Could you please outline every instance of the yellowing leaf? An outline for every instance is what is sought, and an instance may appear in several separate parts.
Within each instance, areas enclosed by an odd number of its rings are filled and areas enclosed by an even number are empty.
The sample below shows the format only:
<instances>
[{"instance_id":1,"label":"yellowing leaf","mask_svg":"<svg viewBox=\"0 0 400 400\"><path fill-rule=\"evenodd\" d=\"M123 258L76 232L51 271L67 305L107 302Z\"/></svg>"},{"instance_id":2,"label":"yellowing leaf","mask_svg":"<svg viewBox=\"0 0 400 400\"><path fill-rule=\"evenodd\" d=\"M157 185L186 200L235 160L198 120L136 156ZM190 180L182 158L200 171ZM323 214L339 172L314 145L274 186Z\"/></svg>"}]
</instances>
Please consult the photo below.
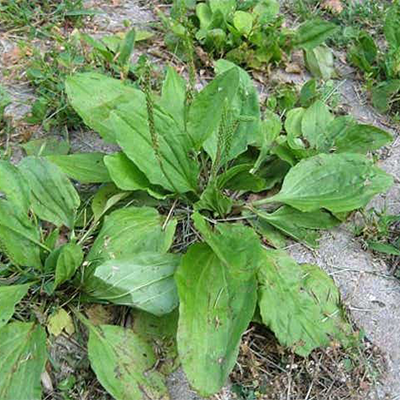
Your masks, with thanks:
<instances>
[{"instance_id":1,"label":"yellowing leaf","mask_svg":"<svg viewBox=\"0 0 400 400\"><path fill-rule=\"evenodd\" d=\"M61 308L54 314L50 317L47 324L47 328L48 332L56 337L60 335L64 330L68 335L72 335L75 331L74 323L71 317L65 310Z\"/></svg>"}]
</instances>

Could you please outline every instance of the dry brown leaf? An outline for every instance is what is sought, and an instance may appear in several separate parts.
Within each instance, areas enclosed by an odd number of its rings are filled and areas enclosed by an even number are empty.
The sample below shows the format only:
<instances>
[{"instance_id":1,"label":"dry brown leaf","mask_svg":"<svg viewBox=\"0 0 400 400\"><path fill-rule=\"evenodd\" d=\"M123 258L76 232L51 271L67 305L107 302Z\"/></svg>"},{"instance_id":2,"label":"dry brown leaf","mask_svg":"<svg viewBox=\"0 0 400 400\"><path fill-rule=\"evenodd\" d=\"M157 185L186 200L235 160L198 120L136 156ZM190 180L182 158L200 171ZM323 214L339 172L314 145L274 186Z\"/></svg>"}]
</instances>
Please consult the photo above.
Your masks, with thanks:
<instances>
[{"instance_id":1,"label":"dry brown leaf","mask_svg":"<svg viewBox=\"0 0 400 400\"><path fill-rule=\"evenodd\" d=\"M20 49L17 47L13 47L12 49L7 52L3 53L3 57L2 58L4 66L8 66L15 65L20 61L23 56L21 53Z\"/></svg>"},{"instance_id":2,"label":"dry brown leaf","mask_svg":"<svg viewBox=\"0 0 400 400\"><path fill-rule=\"evenodd\" d=\"M290 63L286 65L285 72L289 73L300 74L302 73L302 70L298 63Z\"/></svg>"},{"instance_id":3,"label":"dry brown leaf","mask_svg":"<svg viewBox=\"0 0 400 400\"><path fill-rule=\"evenodd\" d=\"M325 0L323 4L322 3L322 8L336 14L340 14L343 10L343 5L341 1L342 0Z\"/></svg>"},{"instance_id":4,"label":"dry brown leaf","mask_svg":"<svg viewBox=\"0 0 400 400\"><path fill-rule=\"evenodd\" d=\"M103 306L99 304L94 304L87 308L85 311L90 321L95 325L109 324L113 321L114 316L110 307Z\"/></svg>"}]
</instances>

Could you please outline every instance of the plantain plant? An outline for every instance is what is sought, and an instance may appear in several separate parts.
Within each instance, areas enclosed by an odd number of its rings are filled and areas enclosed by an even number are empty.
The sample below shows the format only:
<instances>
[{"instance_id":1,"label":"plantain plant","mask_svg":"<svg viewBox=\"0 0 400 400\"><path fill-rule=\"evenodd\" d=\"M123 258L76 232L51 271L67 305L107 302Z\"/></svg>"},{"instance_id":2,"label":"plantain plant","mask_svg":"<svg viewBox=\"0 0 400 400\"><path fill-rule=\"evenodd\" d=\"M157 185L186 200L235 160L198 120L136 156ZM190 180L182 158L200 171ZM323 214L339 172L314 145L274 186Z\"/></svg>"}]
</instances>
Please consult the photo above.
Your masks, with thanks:
<instances>
[{"instance_id":1,"label":"plantain plant","mask_svg":"<svg viewBox=\"0 0 400 400\"><path fill-rule=\"evenodd\" d=\"M338 226L351 211L365 206L373 196L386 191L392 185L392 178L373 164L366 154L388 143L391 135L374 127L360 124L346 116L335 117L320 99L287 112L284 118L269 111L261 113L257 92L247 72L226 60L216 62L216 77L198 93L173 68L168 68L161 93L153 93L148 76L141 91L124 82L95 73L76 74L66 81L69 101L86 124L99 133L105 141L119 145L120 151L106 155L99 153L27 157L17 168L5 162L1 166L8 175L0 174L0 189L6 196L0 203L4 211L0 215L1 248L10 265L0 271L6 278L0 292L8 300L0 303L0 353L9 355L0 375L0 398L40 398L39 378L46 360L45 332L33 315L30 322L8 322L12 317L20 319L13 309L27 292L43 287L53 296L61 285L72 287L80 302L96 302L127 306L135 310L133 329L109 325L95 325L76 309L71 309L89 330L88 353L91 365L102 385L116 399L168 399L164 373L169 369L157 363L153 345L166 336L174 343L167 353L172 358L176 352L190 383L201 395L208 396L220 391L235 364L242 334L255 319L273 330L279 342L305 357L314 349L336 342L352 347L354 340L339 301L339 293L331 278L316 266L297 264L284 250L287 236L315 248L318 244L318 231ZM102 183L89 208L85 210L89 226L82 234L76 228L79 197L67 177L84 183ZM68 233L68 244L57 245L58 228L45 235L47 225L39 221L46 221ZM19 387L21 375L29 376L29 384ZM14 280L11 271L20 271L19 279Z\"/></svg>"}]
</instances>

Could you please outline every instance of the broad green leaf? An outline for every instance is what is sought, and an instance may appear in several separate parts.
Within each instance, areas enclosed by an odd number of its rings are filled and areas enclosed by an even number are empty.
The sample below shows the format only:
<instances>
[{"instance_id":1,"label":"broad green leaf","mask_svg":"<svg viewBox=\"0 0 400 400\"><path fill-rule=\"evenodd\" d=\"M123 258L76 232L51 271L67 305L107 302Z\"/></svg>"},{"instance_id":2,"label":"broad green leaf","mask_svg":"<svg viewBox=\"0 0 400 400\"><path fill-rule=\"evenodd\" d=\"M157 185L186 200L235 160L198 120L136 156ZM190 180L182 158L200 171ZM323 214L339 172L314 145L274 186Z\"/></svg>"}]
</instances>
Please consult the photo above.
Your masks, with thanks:
<instances>
[{"instance_id":1,"label":"broad green leaf","mask_svg":"<svg viewBox=\"0 0 400 400\"><path fill-rule=\"evenodd\" d=\"M22 160L18 166L23 175L31 188L32 208L34 212L39 218L52 223L58 227L64 225L71 229L73 228L77 210L80 204L80 199L78 194L72 184L60 169L56 165L45 159L34 157L27 157Z\"/></svg>"},{"instance_id":2,"label":"broad green leaf","mask_svg":"<svg viewBox=\"0 0 400 400\"><path fill-rule=\"evenodd\" d=\"M351 331L350 327L346 322L339 301L339 292L332 279L316 266L310 265L299 265L283 251L264 250L264 260L258 273L259 291L259 306L263 323L272 330L282 345L292 347L296 353L302 356L307 356L314 348L330 346L331 340L337 339L345 344L349 341L345 338Z\"/></svg>"},{"instance_id":3,"label":"broad green leaf","mask_svg":"<svg viewBox=\"0 0 400 400\"><path fill-rule=\"evenodd\" d=\"M274 212L269 214L259 210L254 211L259 217L267 222L287 235L312 247L318 247L319 234L314 230L323 229L330 229L340 224L341 222L328 213L321 210L317 210L312 212L306 212L304 213L288 206L284 206Z\"/></svg>"},{"instance_id":4,"label":"broad green leaf","mask_svg":"<svg viewBox=\"0 0 400 400\"><path fill-rule=\"evenodd\" d=\"M42 265L40 257L40 233L38 228L29 220L27 216L23 215L8 201L0 199L0 251L4 252L11 261L18 265L37 268Z\"/></svg>"},{"instance_id":5,"label":"broad green leaf","mask_svg":"<svg viewBox=\"0 0 400 400\"><path fill-rule=\"evenodd\" d=\"M231 103L237 92L239 85L239 73L238 68L232 68L219 75L214 79L199 93L195 97L190 106L188 114L187 131L194 143L195 149L199 149L205 140L207 140L216 130L219 126L224 109L225 102Z\"/></svg>"},{"instance_id":6,"label":"broad green leaf","mask_svg":"<svg viewBox=\"0 0 400 400\"><path fill-rule=\"evenodd\" d=\"M351 63L363 71L370 73L373 71L376 60L378 53L378 49L372 36L365 32L361 32L357 39L356 43L353 47L349 49L347 56Z\"/></svg>"},{"instance_id":7,"label":"broad green leaf","mask_svg":"<svg viewBox=\"0 0 400 400\"><path fill-rule=\"evenodd\" d=\"M146 176L152 184L159 185L175 193L183 193L196 190L199 167L197 162L188 155L192 150L190 139L180 128L175 120L158 106L154 107L155 130L157 135L156 139L152 137L149 129L147 108L145 103L141 104L135 102L121 105L116 111L111 114L111 120L117 133L117 140L124 152Z\"/></svg>"},{"instance_id":8,"label":"broad green leaf","mask_svg":"<svg viewBox=\"0 0 400 400\"><path fill-rule=\"evenodd\" d=\"M262 163L268 155L275 141L278 137L282 129L282 123L280 117L276 114L268 110L266 110L264 114L264 120L260 122L259 137L258 135L255 145L260 149L260 153L258 158L254 166L254 170L257 171Z\"/></svg>"},{"instance_id":9,"label":"broad green leaf","mask_svg":"<svg viewBox=\"0 0 400 400\"><path fill-rule=\"evenodd\" d=\"M217 79L221 76L228 73L233 70L238 70L239 74L239 82L236 93L230 101L226 101L225 106L228 106L228 118L227 125L232 127L233 131L227 132L224 141L225 145L222 150L223 156L223 161L226 162L235 158L240 154L246 151L249 145L255 143L259 137L260 123L260 109L258 97L258 93L248 73L231 62L224 60L219 60L216 64L216 70L218 74ZM205 142L203 147L211 157L215 162L217 152L218 142L218 129L216 129L210 137ZM240 121L241 116L249 120ZM234 80L228 84L235 85ZM216 100L209 100L213 102Z\"/></svg>"},{"instance_id":10,"label":"broad green leaf","mask_svg":"<svg viewBox=\"0 0 400 400\"><path fill-rule=\"evenodd\" d=\"M400 79L396 79L383 82L374 87L372 91L372 101L373 105L376 109L382 113L388 112L391 108L391 101L393 97L397 95L400 91Z\"/></svg>"},{"instance_id":11,"label":"broad green leaf","mask_svg":"<svg viewBox=\"0 0 400 400\"><path fill-rule=\"evenodd\" d=\"M236 11L233 18L233 24L240 34L248 36L251 33L253 25L253 18L252 14L249 13L244 11Z\"/></svg>"},{"instance_id":12,"label":"broad green leaf","mask_svg":"<svg viewBox=\"0 0 400 400\"><path fill-rule=\"evenodd\" d=\"M257 235L254 230L241 224L216 224L213 231L203 217L198 213L194 213L192 217L195 227L201 234L206 242L212 249L224 264L230 266L232 274L240 274L245 280L252 276L258 265L260 257L261 246ZM234 253L231 249L235 249Z\"/></svg>"},{"instance_id":13,"label":"broad green leaf","mask_svg":"<svg viewBox=\"0 0 400 400\"><path fill-rule=\"evenodd\" d=\"M279 7L280 9L279 2L276 0L259 0L261 1L257 1L257 3L253 10L253 13L256 14L259 20L262 24L266 24L270 23L275 19L279 12Z\"/></svg>"},{"instance_id":14,"label":"broad green leaf","mask_svg":"<svg viewBox=\"0 0 400 400\"><path fill-rule=\"evenodd\" d=\"M0 329L0 345L1 363L0 386L0 398L3 400L15 400L19 399L40 400L42 397L41 382L41 375L44 369L47 357L46 344L46 335L43 328L33 323L14 322L5 326Z\"/></svg>"},{"instance_id":15,"label":"broad green leaf","mask_svg":"<svg viewBox=\"0 0 400 400\"><path fill-rule=\"evenodd\" d=\"M338 27L334 24L330 22L324 20L318 19L312 19L302 24L297 30L296 35L294 41L296 47L301 48L306 50L310 50L324 43L326 39L327 39L337 31Z\"/></svg>"},{"instance_id":16,"label":"broad green leaf","mask_svg":"<svg viewBox=\"0 0 400 400\"><path fill-rule=\"evenodd\" d=\"M369 125L359 124L355 124L350 126L335 137L334 146L337 153L342 152L365 153L376 150L386 145L392 141L392 137L390 133L376 127Z\"/></svg>"},{"instance_id":17,"label":"broad green leaf","mask_svg":"<svg viewBox=\"0 0 400 400\"><path fill-rule=\"evenodd\" d=\"M284 235L278 230L268 223L263 219L249 212L245 212L241 215L247 217L247 220L257 233L262 236L263 240L271 246L278 249L285 248L286 246L286 239Z\"/></svg>"},{"instance_id":18,"label":"broad green leaf","mask_svg":"<svg viewBox=\"0 0 400 400\"><path fill-rule=\"evenodd\" d=\"M48 156L45 158L57 165L69 178L76 180L82 183L102 183L111 182L111 179L103 160L105 155L102 153L95 152L91 153L79 153L67 155L58 155Z\"/></svg>"},{"instance_id":19,"label":"broad green leaf","mask_svg":"<svg viewBox=\"0 0 400 400\"><path fill-rule=\"evenodd\" d=\"M91 206L93 213L94 218L98 221L106 212L120 201L128 196L130 194L127 192L122 192L113 184L106 184L101 187L96 193L92 201Z\"/></svg>"},{"instance_id":20,"label":"broad green leaf","mask_svg":"<svg viewBox=\"0 0 400 400\"><path fill-rule=\"evenodd\" d=\"M230 213L233 205L233 201L228 197L224 195L222 191L215 182L210 182L203 192L199 201L195 205L195 210L207 210L214 211L220 215L220 216L224 216Z\"/></svg>"},{"instance_id":21,"label":"broad green leaf","mask_svg":"<svg viewBox=\"0 0 400 400\"><path fill-rule=\"evenodd\" d=\"M143 173L123 152L119 152L104 157L104 162L113 181L119 189L132 191L137 190L147 190L151 185L149 181Z\"/></svg>"},{"instance_id":22,"label":"broad green leaf","mask_svg":"<svg viewBox=\"0 0 400 400\"><path fill-rule=\"evenodd\" d=\"M66 79L66 91L71 104L86 124L100 134L106 141L116 143L115 133L112 126L109 121L109 116L112 111L122 104L136 100L144 102L144 98L139 91L125 84L120 80L110 78L104 75L91 72L93 73L82 73L74 75Z\"/></svg>"},{"instance_id":23,"label":"broad green leaf","mask_svg":"<svg viewBox=\"0 0 400 400\"><path fill-rule=\"evenodd\" d=\"M390 47L396 49L400 48L400 22L399 24L400 18L400 4L398 1L394 1L392 6L387 10L387 14L386 19L384 25L384 32L386 39L388 42Z\"/></svg>"},{"instance_id":24,"label":"broad green leaf","mask_svg":"<svg viewBox=\"0 0 400 400\"><path fill-rule=\"evenodd\" d=\"M295 108L288 111L285 122L285 128L287 135L287 139L289 147L295 150L302 150L306 148L306 144L302 138L302 122L306 109L302 108Z\"/></svg>"},{"instance_id":25,"label":"broad green leaf","mask_svg":"<svg viewBox=\"0 0 400 400\"><path fill-rule=\"evenodd\" d=\"M305 50L305 62L308 69L312 75L325 81L330 80L333 76L335 71L334 66L334 59L332 50L328 46L322 45L309 50Z\"/></svg>"},{"instance_id":26,"label":"broad green leaf","mask_svg":"<svg viewBox=\"0 0 400 400\"><path fill-rule=\"evenodd\" d=\"M0 195L4 194L6 198L21 214L26 215L28 212L30 205L30 192L28 184L19 170L13 165L9 162L0 160Z\"/></svg>"},{"instance_id":27,"label":"broad green leaf","mask_svg":"<svg viewBox=\"0 0 400 400\"><path fill-rule=\"evenodd\" d=\"M22 285L0 286L0 328L7 324L7 323L12 317L14 313L16 304L18 304L27 293L30 286L30 284L24 284Z\"/></svg>"},{"instance_id":28,"label":"broad green leaf","mask_svg":"<svg viewBox=\"0 0 400 400\"><path fill-rule=\"evenodd\" d=\"M56 265L55 276L55 280L54 289L65 282L72 278L82 263L84 256L82 249L78 244L72 243L68 243L61 248L58 257Z\"/></svg>"},{"instance_id":29,"label":"broad green leaf","mask_svg":"<svg viewBox=\"0 0 400 400\"><path fill-rule=\"evenodd\" d=\"M44 138L42 139L32 140L20 146L25 150L27 156L38 156L61 155L67 155L70 149L70 146L68 142L64 140L60 140L53 138Z\"/></svg>"},{"instance_id":30,"label":"broad green leaf","mask_svg":"<svg viewBox=\"0 0 400 400\"><path fill-rule=\"evenodd\" d=\"M149 207L130 207L115 211L105 217L103 226L96 239L87 257L87 261L94 262L98 265L108 260L128 258L133 255L143 252L156 252L162 254L167 252L172 243L176 226L176 220L170 220L163 229L165 222L165 218L158 213L157 210Z\"/></svg>"},{"instance_id":31,"label":"broad green leaf","mask_svg":"<svg viewBox=\"0 0 400 400\"><path fill-rule=\"evenodd\" d=\"M200 28L204 30L208 28L211 23L212 19L212 13L210 7L205 3L200 3L196 5L196 16L198 17L200 24Z\"/></svg>"},{"instance_id":32,"label":"broad green leaf","mask_svg":"<svg viewBox=\"0 0 400 400\"><path fill-rule=\"evenodd\" d=\"M374 251L390 255L399 256L400 256L400 249L394 246L394 245L383 243L371 241L368 241L367 244L368 244L368 248Z\"/></svg>"},{"instance_id":33,"label":"broad green leaf","mask_svg":"<svg viewBox=\"0 0 400 400\"><path fill-rule=\"evenodd\" d=\"M168 66L166 77L162 89L162 93L160 103L164 110L170 113L179 125L180 128L183 132L185 128L185 117L186 109L185 111L186 97L186 81L176 72L174 68Z\"/></svg>"},{"instance_id":34,"label":"broad green leaf","mask_svg":"<svg viewBox=\"0 0 400 400\"><path fill-rule=\"evenodd\" d=\"M321 208L325 208L336 213L351 211L364 206L377 194L387 191L393 183L393 178L382 170L374 166L372 162L362 155L351 153L341 154L322 154L301 161L289 171L284 180L281 191L276 195L261 202L261 203L280 202L287 204L304 212L314 211Z\"/></svg>"},{"instance_id":35,"label":"broad green leaf","mask_svg":"<svg viewBox=\"0 0 400 400\"><path fill-rule=\"evenodd\" d=\"M209 0L209 5L212 12L212 13L216 13L219 9L226 19L235 9L236 7L236 0Z\"/></svg>"},{"instance_id":36,"label":"broad green leaf","mask_svg":"<svg viewBox=\"0 0 400 400\"><path fill-rule=\"evenodd\" d=\"M134 48L136 37L136 33L135 29L131 29L130 31L126 33L123 40L120 45L119 51L118 62L123 65L129 65L131 56Z\"/></svg>"},{"instance_id":37,"label":"broad green leaf","mask_svg":"<svg viewBox=\"0 0 400 400\"><path fill-rule=\"evenodd\" d=\"M172 254L160 254L152 252L143 252L126 258L120 258L108 261L96 268L95 272L85 286L85 290L89 295L91 299L106 301L120 305L124 305L137 308L159 316L170 312L178 306L178 299L175 282L173 276L180 260L180 256Z\"/></svg>"},{"instance_id":38,"label":"broad green leaf","mask_svg":"<svg viewBox=\"0 0 400 400\"><path fill-rule=\"evenodd\" d=\"M241 164L234 166L225 172L219 175L217 179L218 187L235 191L239 190L242 191L246 191L259 192L264 190L267 185L266 180L250 172L253 166L254 165L248 164Z\"/></svg>"},{"instance_id":39,"label":"broad green leaf","mask_svg":"<svg viewBox=\"0 0 400 400\"><path fill-rule=\"evenodd\" d=\"M11 98L7 91L5 90L3 86L0 85L0 123L3 121L5 108L10 104L11 104Z\"/></svg>"},{"instance_id":40,"label":"broad green leaf","mask_svg":"<svg viewBox=\"0 0 400 400\"><path fill-rule=\"evenodd\" d=\"M323 149L326 145L326 131L329 124L334 118L334 117L330 112L328 107L322 101L318 100L305 111L301 121L302 132L304 137L309 143L312 148Z\"/></svg>"},{"instance_id":41,"label":"broad green leaf","mask_svg":"<svg viewBox=\"0 0 400 400\"><path fill-rule=\"evenodd\" d=\"M237 260L233 263L225 263L205 244L196 244L190 247L176 273L175 278L177 283L180 302L178 331L177 335L179 356L188 379L197 392L204 396L209 396L219 391L226 381L235 364L239 349L241 336L248 326L254 314L256 302L256 294L255 265L246 265L240 255L241 249L237 249L234 242L227 237L227 242L222 245L225 249L220 249L220 253L231 253ZM242 275L242 269L249 271ZM246 252L252 251L245 248Z\"/></svg>"},{"instance_id":42,"label":"broad green leaf","mask_svg":"<svg viewBox=\"0 0 400 400\"><path fill-rule=\"evenodd\" d=\"M103 387L117 400L145 400L149 399L156 400L166 400L169 398L163 376L158 372L156 367L157 359L151 346L143 339L130 330L118 326L102 325L98 327L92 326L90 328L88 347L88 353L91 366Z\"/></svg>"}]
</instances>

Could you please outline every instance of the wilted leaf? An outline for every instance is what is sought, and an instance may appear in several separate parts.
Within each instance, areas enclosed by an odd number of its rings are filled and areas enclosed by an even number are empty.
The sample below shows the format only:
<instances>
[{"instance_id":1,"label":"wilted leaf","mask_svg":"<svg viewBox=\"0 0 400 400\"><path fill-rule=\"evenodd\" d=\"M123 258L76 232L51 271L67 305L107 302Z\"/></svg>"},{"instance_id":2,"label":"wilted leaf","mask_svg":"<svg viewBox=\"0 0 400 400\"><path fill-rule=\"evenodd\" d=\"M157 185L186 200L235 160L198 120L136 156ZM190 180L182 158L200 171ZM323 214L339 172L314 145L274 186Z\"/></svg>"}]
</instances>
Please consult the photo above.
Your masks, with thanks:
<instances>
[{"instance_id":1,"label":"wilted leaf","mask_svg":"<svg viewBox=\"0 0 400 400\"><path fill-rule=\"evenodd\" d=\"M20 163L18 167L22 173L31 188L32 208L35 214L40 218L50 222L57 226L64 225L72 230L74 224L77 210L80 204L80 197L71 183L58 167L45 159L34 157L26 157Z\"/></svg>"},{"instance_id":2,"label":"wilted leaf","mask_svg":"<svg viewBox=\"0 0 400 400\"><path fill-rule=\"evenodd\" d=\"M349 341L345 338L351 331L350 327L346 322L339 304L339 292L332 279L316 266L310 265L299 265L284 252L271 250L264 250L264 261L258 273L259 291L259 306L263 322L272 330L282 345L293 347L295 352L300 355L306 356L315 348L328 346L333 338L345 344Z\"/></svg>"},{"instance_id":3,"label":"wilted leaf","mask_svg":"<svg viewBox=\"0 0 400 400\"><path fill-rule=\"evenodd\" d=\"M171 254L161 254L146 252L145 252L122 259L110 260L97 267L93 275L85 286L85 291L94 299L108 301L115 304L124 305L138 308L156 315L162 315L171 312L178 304L178 299L173 276L181 258L177 255Z\"/></svg>"},{"instance_id":4,"label":"wilted leaf","mask_svg":"<svg viewBox=\"0 0 400 400\"><path fill-rule=\"evenodd\" d=\"M88 352L91 365L103 387L117 400L125 400L129 399L140 400L166 400L169 398L163 377L155 368L157 360L152 347L138 335L129 330L118 326L104 325L97 327L91 325L88 346Z\"/></svg>"},{"instance_id":5,"label":"wilted leaf","mask_svg":"<svg viewBox=\"0 0 400 400\"><path fill-rule=\"evenodd\" d=\"M39 400L42 398L41 381L41 375L44 369L47 357L46 344L46 335L43 328L33 323L14 322L5 326L0 329L0 345L1 363L0 386L0 398L3 400L15 400L20 399Z\"/></svg>"},{"instance_id":6,"label":"wilted leaf","mask_svg":"<svg viewBox=\"0 0 400 400\"><path fill-rule=\"evenodd\" d=\"M372 162L362 155L349 153L341 154L322 154L301 161L289 171L284 180L281 191L276 195L260 202L263 203L282 202L304 212L313 211L321 208L325 208L335 213L351 211L364 206L377 194L387 191L393 183L393 178L382 170L374 166Z\"/></svg>"},{"instance_id":7,"label":"wilted leaf","mask_svg":"<svg viewBox=\"0 0 400 400\"><path fill-rule=\"evenodd\" d=\"M15 309L15 305L19 303L23 297L27 294L30 284L26 284L22 285L2 286L0 288L0 328L7 324L7 323L12 317L14 313Z\"/></svg>"},{"instance_id":8,"label":"wilted leaf","mask_svg":"<svg viewBox=\"0 0 400 400\"><path fill-rule=\"evenodd\" d=\"M325 0L323 4L322 3L322 8L326 9L326 10L330 11L335 14L340 14L343 10L343 5L341 1L342 0Z\"/></svg>"},{"instance_id":9,"label":"wilted leaf","mask_svg":"<svg viewBox=\"0 0 400 400\"><path fill-rule=\"evenodd\" d=\"M72 335L75 331L75 327L72 319L70 315L61 307L57 312L50 316L47 324L47 328L48 332L56 337L60 335L64 330L68 335Z\"/></svg>"}]
</instances>

